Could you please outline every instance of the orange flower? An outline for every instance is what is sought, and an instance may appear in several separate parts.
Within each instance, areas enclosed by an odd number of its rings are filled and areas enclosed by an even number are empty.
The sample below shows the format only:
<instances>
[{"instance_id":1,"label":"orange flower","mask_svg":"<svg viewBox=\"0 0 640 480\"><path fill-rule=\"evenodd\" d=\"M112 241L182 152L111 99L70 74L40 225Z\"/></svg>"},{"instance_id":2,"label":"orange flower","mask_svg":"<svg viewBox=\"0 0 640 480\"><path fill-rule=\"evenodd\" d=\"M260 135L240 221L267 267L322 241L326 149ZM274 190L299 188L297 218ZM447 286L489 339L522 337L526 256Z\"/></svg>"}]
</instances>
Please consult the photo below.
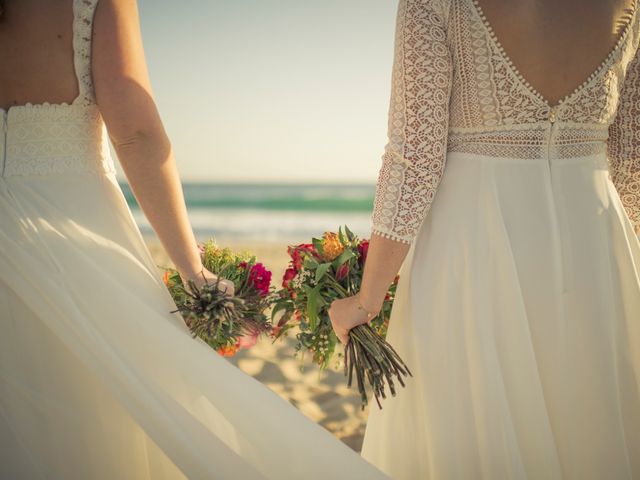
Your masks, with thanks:
<instances>
[{"instance_id":1,"label":"orange flower","mask_svg":"<svg viewBox=\"0 0 640 480\"><path fill-rule=\"evenodd\" d=\"M333 232L325 232L322 241L323 259L328 262L332 261L342 254L344 250L344 247L340 241L338 234Z\"/></svg>"},{"instance_id":2,"label":"orange flower","mask_svg":"<svg viewBox=\"0 0 640 480\"><path fill-rule=\"evenodd\" d=\"M234 355L239 350L240 346L239 344L235 344L237 345L228 346L219 348L217 351L219 354L225 357L230 357Z\"/></svg>"},{"instance_id":3,"label":"orange flower","mask_svg":"<svg viewBox=\"0 0 640 480\"><path fill-rule=\"evenodd\" d=\"M163 276L163 281L166 286L170 285L169 284L169 272L167 271L166 270Z\"/></svg>"}]
</instances>

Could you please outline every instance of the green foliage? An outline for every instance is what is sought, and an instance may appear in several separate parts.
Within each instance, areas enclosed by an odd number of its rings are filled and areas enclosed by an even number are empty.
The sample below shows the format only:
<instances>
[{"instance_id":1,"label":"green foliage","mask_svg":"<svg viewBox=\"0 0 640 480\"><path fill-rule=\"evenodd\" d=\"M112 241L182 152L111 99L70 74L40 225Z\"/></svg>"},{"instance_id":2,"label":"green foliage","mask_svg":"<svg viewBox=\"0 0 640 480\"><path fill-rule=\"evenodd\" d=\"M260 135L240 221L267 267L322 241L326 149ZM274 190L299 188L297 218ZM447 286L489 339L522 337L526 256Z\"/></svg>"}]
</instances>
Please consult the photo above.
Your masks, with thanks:
<instances>
[{"instance_id":1,"label":"green foliage","mask_svg":"<svg viewBox=\"0 0 640 480\"><path fill-rule=\"evenodd\" d=\"M360 288L364 267L363 246L368 244L368 240L361 240L345 226L335 234L329 233L322 238L312 238L310 248L306 245L290 247L291 260L290 269L296 270L296 275L287 286L276 292L277 299L273 306L272 319L281 314L276 339L293 328L297 329L298 349L303 352L307 350L312 353L313 361L323 368L328 367L335 353L338 340L332 329L328 313L328 309L334 300L354 295ZM370 324L377 334L385 336L396 287L395 281L390 289L382 311ZM329 250L337 251L338 255L332 259L325 256ZM301 268L296 268L295 255L301 256ZM343 276L337 275L342 268Z\"/></svg>"},{"instance_id":2,"label":"green foliage","mask_svg":"<svg viewBox=\"0 0 640 480\"><path fill-rule=\"evenodd\" d=\"M222 278L233 281L236 294L232 297L218 290L218 283L207 283L198 289L192 281L185 287L178 272L168 268L165 275L165 283L177 307L194 336L198 336L216 350L237 347L241 337L257 335L270 332L272 327L269 319L264 313L274 300L273 290L268 288L268 277L262 282L266 285L262 289L257 288L251 276L252 269L257 264L255 256L248 253L236 253L227 248L219 248L211 239L200 246L203 267ZM271 275L262 266L258 265L261 273Z\"/></svg>"}]
</instances>

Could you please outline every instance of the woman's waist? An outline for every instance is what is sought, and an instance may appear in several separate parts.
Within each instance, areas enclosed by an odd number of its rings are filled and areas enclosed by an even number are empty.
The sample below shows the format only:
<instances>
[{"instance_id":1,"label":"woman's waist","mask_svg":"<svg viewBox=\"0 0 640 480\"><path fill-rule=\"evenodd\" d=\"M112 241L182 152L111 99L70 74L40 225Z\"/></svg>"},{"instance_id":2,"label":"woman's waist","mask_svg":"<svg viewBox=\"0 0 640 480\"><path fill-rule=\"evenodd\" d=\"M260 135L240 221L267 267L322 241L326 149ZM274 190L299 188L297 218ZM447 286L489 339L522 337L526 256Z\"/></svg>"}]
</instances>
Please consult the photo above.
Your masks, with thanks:
<instances>
[{"instance_id":1,"label":"woman's waist","mask_svg":"<svg viewBox=\"0 0 640 480\"><path fill-rule=\"evenodd\" d=\"M115 166L108 151L106 152L98 152L75 154L67 152L46 155L32 156L6 156L2 171L2 177L40 175L52 175L70 173L89 173L106 174L115 173Z\"/></svg>"},{"instance_id":2,"label":"woman's waist","mask_svg":"<svg viewBox=\"0 0 640 480\"><path fill-rule=\"evenodd\" d=\"M539 168L547 170L551 167L572 167L586 168L590 170L609 170L610 166L606 151L598 151L581 155L569 156L520 158L516 156L507 156L495 155L491 153L482 153L467 151L454 151L448 150L446 157L446 164L449 166L456 163L462 164L467 163L475 163L492 164L496 166L515 167L521 166L523 171L532 168L534 169Z\"/></svg>"},{"instance_id":3,"label":"woman's waist","mask_svg":"<svg viewBox=\"0 0 640 480\"><path fill-rule=\"evenodd\" d=\"M106 132L98 126L82 125L68 125L53 126L45 130L33 128L30 135L21 135L17 132L10 130L5 140L5 148L0 153L1 175L5 177L17 175L42 175L72 172L110 173L115 171L113 162L111 158Z\"/></svg>"},{"instance_id":4,"label":"woman's waist","mask_svg":"<svg viewBox=\"0 0 640 480\"><path fill-rule=\"evenodd\" d=\"M114 170L109 148L107 132L99 111L95 105L29 105L13 107L4 114L4 124L0 154L0 176L27 175L45 175L72 171L85 172L110 172Z\"/></svg>"},{"instance_id":5,"label":"woman's waist","mask_svg":"<svg viewBox=\"0 0 640 480\"><path fill-rule=\"evenodd\" d=\"M453 128L449 132L447 148L448 152L460 152L494 157L539 160L589 157L595 155L606 155L607 150L608 128L607 124L580 124L543 122L538 124L465 129Z\"/></svg>"}]
</instances>

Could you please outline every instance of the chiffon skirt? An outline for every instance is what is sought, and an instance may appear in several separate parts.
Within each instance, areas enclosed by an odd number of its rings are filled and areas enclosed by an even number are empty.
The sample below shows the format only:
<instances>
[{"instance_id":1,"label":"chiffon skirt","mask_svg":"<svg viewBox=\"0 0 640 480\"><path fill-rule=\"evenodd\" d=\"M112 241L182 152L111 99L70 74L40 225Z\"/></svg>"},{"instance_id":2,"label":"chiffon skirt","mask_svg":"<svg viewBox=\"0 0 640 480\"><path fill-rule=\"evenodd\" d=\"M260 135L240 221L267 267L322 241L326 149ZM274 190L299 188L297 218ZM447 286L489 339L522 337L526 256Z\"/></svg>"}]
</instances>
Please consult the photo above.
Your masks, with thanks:
<instances>
[{"instance_id":1,"label":"chiffon skirt","mask_svg":"<svg viewBox=\"0 0 640 480\"><path fill-rule=\"evenodd\" d=\"M384 401L382 411L372 407L364 441L363 456L395 479L473 480L534 479L640 479L640 245L610 178L605 155L547 161L510 159L450 152L437 196L403 267L389 330L389 339L415 373L396 398Z\"/></svg>"},{"instance_id":2,"label":"chiffon skirt","mask_svg":"<svg viewBox=\"0 0 640 480\"><path fill-rule=\"evenodd\" d=\"M5 479L231 479L374 479L387 477L271 391L231 365L201 341L193 339L178 314L169 314L175 307L156 270L113 174L78 174L0 177L0 478Z\"/></svg>"}]
</instances>

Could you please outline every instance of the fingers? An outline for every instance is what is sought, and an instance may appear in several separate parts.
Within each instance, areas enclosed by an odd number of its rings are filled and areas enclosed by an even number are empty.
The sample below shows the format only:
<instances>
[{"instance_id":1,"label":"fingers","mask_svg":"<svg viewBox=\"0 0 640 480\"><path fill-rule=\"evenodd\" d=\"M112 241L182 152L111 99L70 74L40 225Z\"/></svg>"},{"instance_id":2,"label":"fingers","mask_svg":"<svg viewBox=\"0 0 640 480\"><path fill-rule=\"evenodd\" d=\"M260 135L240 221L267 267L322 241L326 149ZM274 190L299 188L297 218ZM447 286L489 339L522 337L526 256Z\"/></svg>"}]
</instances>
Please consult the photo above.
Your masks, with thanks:
<instances>
[{"instance_id":1,"label":"fingers","mask_svg":"<svg viewBox=\"0 0 640 480\"><path fill-rule=\"evenodd\" d=\"M218 289L222 292L228 295L233 296L235 293L235 288L234 283L228 280L221 280Z\"/></svg>"},{"instance_id":2,"label":"fingers","mask_svg":"<svg viewBox=\"0 0 640 480\"><path fill-rule=\"evenodd\" d=\"M342 344L346 345L349 340L349 330L339 326L334 320L335 317L331 308L330 308L328 312L334 332Z\"/></svg>"}]
</instances>

